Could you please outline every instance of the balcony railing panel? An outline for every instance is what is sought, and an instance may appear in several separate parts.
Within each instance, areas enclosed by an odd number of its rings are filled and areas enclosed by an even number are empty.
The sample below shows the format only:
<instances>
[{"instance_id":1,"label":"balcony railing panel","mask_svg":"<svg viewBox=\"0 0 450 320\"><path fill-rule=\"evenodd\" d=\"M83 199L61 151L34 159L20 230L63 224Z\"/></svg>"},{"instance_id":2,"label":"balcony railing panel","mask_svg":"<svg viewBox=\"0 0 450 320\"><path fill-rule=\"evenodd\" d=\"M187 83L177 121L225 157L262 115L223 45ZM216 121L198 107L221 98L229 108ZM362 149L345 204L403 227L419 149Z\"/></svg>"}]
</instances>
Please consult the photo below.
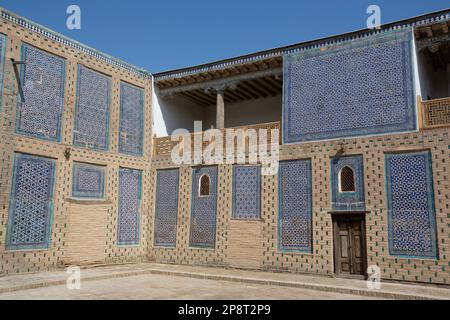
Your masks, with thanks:
<instances>
[{"instance_id":1,"label":"balcony railing panel","mask_svg":"<svg viewBox=\"0 0 450 320\"><path fill-rule=\"evenodd\" d=\"M245 132L250 129L254 129L258 134L260 129L267 129L267 139L268 143L272 140L271 134L273 129L277 129L279 133L279 136L281 136L280 129L280 122L272 122L270 123L266 123L251 125L229 128L221 129L223 138L224 148L226 147L226 133L225 133L227 129L242 130ZM172 150L179 142L171 140L171 135L166 137L162 137L154 138L154 156L163 156L170 155ZM196 135L203 134L203 131L198 133L191 133L191 146L192 150L194 146L194 136ZM211 142L207 141L203 141L203 149ZM249 145L249 140L247 136L245 143L247 149ZM235 137L235 149L237 144L237 140Z\"/></svg>"},{"instance_id":2,"label":"balcony railing panel","mask_svg":"<svg viewBox=\"0 0 450 320\"><path fill-rule=\"evenodd\" d=\"M428 129L441 127L450 126L450 97L446 98L432 100L422 101L421 106L422 106L423 128Z\"/></svg>"}]
</instances>

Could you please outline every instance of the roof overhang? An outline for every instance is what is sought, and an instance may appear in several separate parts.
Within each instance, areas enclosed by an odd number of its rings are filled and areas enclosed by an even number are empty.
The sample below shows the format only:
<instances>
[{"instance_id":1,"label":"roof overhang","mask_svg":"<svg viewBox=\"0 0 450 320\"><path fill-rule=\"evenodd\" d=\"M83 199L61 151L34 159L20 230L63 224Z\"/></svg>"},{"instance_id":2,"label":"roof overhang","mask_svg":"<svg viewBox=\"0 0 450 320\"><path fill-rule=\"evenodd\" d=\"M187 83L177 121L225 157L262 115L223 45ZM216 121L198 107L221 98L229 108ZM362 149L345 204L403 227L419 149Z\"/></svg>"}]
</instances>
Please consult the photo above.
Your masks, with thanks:
<instances>
[{"instance_id":1,"label":"roof overhang","mask_svg":"<svg viewBox=\"0 0 450 320\"><path fill-rule=\"evenodd\" d=\"M154 81L162 93L171 94L190 90L193 88L204 90L214 85L227 82L232 83L237 81L241 78L257 78L257 73L272 72L278 76L282 74L282 58L284 55L312 48L318 48L344 42L378 33L384 32L390 30L410 27L414 28L415 35L417 40L421 40L428 39L447 34L450 20L450 9L439 11L382 25L380 29L375 30L365 29L347 33L281 47L262 51L237 57L185 68L158 73L154 74ZM255 76L250 75L253 72Z\"/></svg>"}]
</instances>

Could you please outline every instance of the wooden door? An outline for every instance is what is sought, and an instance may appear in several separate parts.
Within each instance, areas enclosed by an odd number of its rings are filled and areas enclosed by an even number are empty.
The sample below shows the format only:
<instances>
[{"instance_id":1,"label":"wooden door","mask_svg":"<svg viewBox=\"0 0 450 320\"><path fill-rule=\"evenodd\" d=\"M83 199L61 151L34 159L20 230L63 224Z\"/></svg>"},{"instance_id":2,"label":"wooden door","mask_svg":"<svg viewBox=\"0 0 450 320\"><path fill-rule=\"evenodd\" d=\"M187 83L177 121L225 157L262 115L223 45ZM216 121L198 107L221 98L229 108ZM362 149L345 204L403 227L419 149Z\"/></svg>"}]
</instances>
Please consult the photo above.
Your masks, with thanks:
<instances>
[{"instance_id":1,"label":"wooden door","mask_svg":"<svg viewBox=\"0 0 450 320\"><path fill-rule=\"evenodd\" d=\"M364 218L363 216L342 215L342 216L337 215L333 218L334 240L335 273L343 275L365 275L366 267L365 231Z\"/></svg>"}]
</instances>

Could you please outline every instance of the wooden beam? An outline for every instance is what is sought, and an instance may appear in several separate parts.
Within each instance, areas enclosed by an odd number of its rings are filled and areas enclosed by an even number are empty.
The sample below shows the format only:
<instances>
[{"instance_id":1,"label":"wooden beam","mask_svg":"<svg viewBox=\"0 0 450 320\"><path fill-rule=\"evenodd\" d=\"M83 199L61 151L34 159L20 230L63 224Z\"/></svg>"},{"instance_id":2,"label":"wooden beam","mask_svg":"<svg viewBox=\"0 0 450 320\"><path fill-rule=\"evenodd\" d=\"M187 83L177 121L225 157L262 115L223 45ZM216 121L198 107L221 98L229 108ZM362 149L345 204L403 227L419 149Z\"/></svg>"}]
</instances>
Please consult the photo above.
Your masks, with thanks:
<instances>
[{"instance_id":1,"label":"wooden beam","mask_svg":"<svg viewBox=\"0 0 450 320\"><path fill-rule=\"evenodd\" d=\"M244 97L244 100L249 100L254 99L254 96L253 96L247 92L246 92L242 90L237 85L236 88L235 87L234 92L237 92L239 95Z\"/></svg>"},{"instance_id":2,"label":"wooden beam","mask_svg":"<svg viewBox=\"0 0 450 320\"><path fill-rule=\"evenodd\" d=\"M202 83L187 84L183 85L179 85L169 88L163 88L159 91L162 93L168 94L186 91L199 90L223 86L227 87L228 86L239 83L243 81L264 77L268 76L281 75L283 71L281 67L276 68L247 73L238 75L209 81L202 81Z\"/></svg>"},{"instance_id":3,"label":"wooden beam","mask_svg":"<svg viewBox=\"0 0 450 320\"><path fill-rule=\"evenodd\" d=\"M237 87L233 89L228 89L226 90L226 94L231 93L237 97L241 100L245 100L250 99L252 98L248 96L243 94L242 92L237 89Z\"/></svg>"},{"instance_id":4,"label":"wooden beam","mask_svg":"<svg viewBox=\"0 0 450 320\"><path fill-rule=\"evenodd\" d=\"M218 129L222 129L224 128L225 120L225 110L224 95L224 91L222 90L218 90L220 91L217 91L216 113L216 128Z\"/></svg>"},{"instance_id":5,"label":"wooden beam","mask_svg":"<svg viewBox=\"0 0 450 320\"><path fill-rule=\"evenodd\" d=\"M209 101L207 102L211 105L214 105L216 103L216 99L215 99L209 95L199 90L198 90L189 91L189 93L193 95L203 99L204 100Z\"/></svg>"},{"instance_id":6,"label":"wooden beam","mask_svg":"<svg viewBox=\"0 0 450 320\"><path fill-rule=\"evenodd\" d=\"M258 88L251 83L251 82L246 80L241 83L248 88L252 89L253 91L258 93L260 95L258 96L266 97L269 95L264 91L259 88Z\"/></svg>"},{"instance_id":7,"label":"wooden beam","mask_svg":"<svg viewBox=\"0 0 450 320\"><path fill-rule=\"evenodd\" d=\"M260 79L254 79L253 78L252 83L254 83L264 90L270 94L268 95L274 96L278 94L276 89L275 91L269 83L269 85L265 83L264 82L261 77Z\"/></svg>"},{"instance_id":8,"label":"wooden beam","mask_svg":"<svg viewBox=\"0 0 450 320\"><path fill-rule=\"evenodd\" d=\"M231 90L225 90L224 92L224 96L226 97L230 97L234 99L233 103L234 102L235 102L244 100L246 100L236 94L235 91Z\"/></svg>"},{"instance_id":9,"label":"wooden beam","mask_svg":"<svg viewBox=\"0 0 450 320\"><path fill-rule=\"evenodd\" d=\"M204 100L193 95L189 92L182 92L180 94L190 100L203 106L207 106L211 104L205 100Z\"/></svg>"},{"instance_id":10,"label":"wooden beam","mask_svg":"<svg viewBox=\"0 0 450 320\"><path fill-rule=\"evenodd\" d=\"M241 83L237 85L238 90L242 90L241 91L246 93L246 94L250 95L255 99L256 99L260 98L260 94L252 89L246 86L242 83Z\"/></svg>"},{"instance_id":11,"label":"wooden beam","mask_svg":"<svg viewBox=\"0 0 450 320\"><path fill-rule=\"evenodd\" d=\"M270 83L279 90L282 90L283 85L282 82L278 81L271 77L267 77L263 78L265 81Z\"/></svg>"}]
</instances>

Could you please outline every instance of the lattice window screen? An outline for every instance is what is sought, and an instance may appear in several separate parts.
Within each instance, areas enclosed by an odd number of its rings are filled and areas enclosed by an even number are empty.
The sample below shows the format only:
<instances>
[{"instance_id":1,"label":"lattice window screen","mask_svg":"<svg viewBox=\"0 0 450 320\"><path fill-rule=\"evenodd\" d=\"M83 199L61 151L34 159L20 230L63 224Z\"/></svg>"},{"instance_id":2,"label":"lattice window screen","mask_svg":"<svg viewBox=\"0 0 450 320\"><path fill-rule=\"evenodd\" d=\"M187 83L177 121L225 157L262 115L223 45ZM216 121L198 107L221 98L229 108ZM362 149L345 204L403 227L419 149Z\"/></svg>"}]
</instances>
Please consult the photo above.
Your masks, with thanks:
<instances>
[{"instance_id":1,"label":"lattice window screen","mask_svg":"<svg viewBox=\"0 0 450 320\"><path fill-rule=\"evenodd\" d=\"M25 102L18 97L16 121L16 131L21 134L47 140L56 141L60 141L61 125L61 121L64 105L65 75L65 60L61 58L38 49L26 44L22 44L22 60L26 63L21 65L21 70L20 75Z\"/></svg>"},{"instance_id":2,"label":"lattice window screen","mask_svg":"<svg viewBox=\"0 0 450 320\"><path fill-rule=\"evenodd\" d=\"M136 170L123 168L119 168L119 205L118 228L118 245L138 245L140 241L140 226L141 202L142 174L140 170Z\"/></svg>"},{"instance_id":3,"label":"lattice window screen","mask_svg":"<svg viewBox=\"0 0 450 320\"><path fill-rule=\"evenodd\" d=\"M399 154L390 154L386 155L386 172L388 199L389 233L389 250L391 255L437 258L436 228L436 221L434 199L433 178L431 168L431 155L429 151L423 152Z\"/></svg>"},{"instance_id":4,"label":"lattice window screen","mask_svg":"<svg viewBox=\"0 0 450 320\"><path fill-rule=\"evenodd\" d=\"M111 80L110 78L80 65L78 66L77 87L77 95L75 117L74 140L75 145L103 151L108 150L109 130L110 102Z\"/></svg>"},{"instance_id":5,"label":"lattice window screen","mask_svg":"<svg viewBox=\"0 0 450 320\"><path fill-rule=\"evenodd\" d=\"M15 155L14 161L13 182L10 199L6 247L10 250L33 249L41 249L48 248L50 244L52 214L55 173L55 161L51 159L40 157L27 155L19 153Z\"/></svg>"},{"instance_id":6,"label":"lattice window screen","mask_svg":"<svg viewBox=\"0 0 450 320\"><path fill-rule=\"evenodd\" d=\"M120 110L120 122L119 151L122 153L137 156L141 156L143 152L144 128L144 91L137 87L122 82L120 86L120 97L121 101Z\"/></svg>"}]
</instances>

